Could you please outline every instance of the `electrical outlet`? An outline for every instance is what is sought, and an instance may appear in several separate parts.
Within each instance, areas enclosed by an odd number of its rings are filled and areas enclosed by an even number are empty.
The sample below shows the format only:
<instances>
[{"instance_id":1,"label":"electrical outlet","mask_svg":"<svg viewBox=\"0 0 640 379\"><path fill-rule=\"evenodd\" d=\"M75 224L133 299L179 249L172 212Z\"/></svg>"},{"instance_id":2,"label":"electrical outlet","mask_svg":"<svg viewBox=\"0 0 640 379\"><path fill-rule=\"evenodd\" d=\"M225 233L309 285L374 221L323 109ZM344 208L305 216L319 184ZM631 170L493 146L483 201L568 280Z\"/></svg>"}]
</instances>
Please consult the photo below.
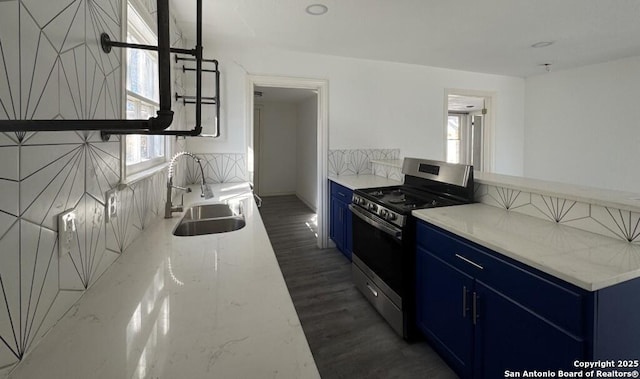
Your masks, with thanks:
<instances>
[{"instance_id":1,"label":"electrical outlet","mask_svg":"<svg viewBox=\"0 0 640 379\"><path fill-rule=\"evenodd\" d=\"M104 214L105 216L105 223L109 223L111 219L115 218L117 217L118 199L118 193L116 188L108 190L105 194L105 210Z\"/></svg>"},{"instance_id":2,"label":"electrical outlet","mask_svg":"<svg viewBox=\"0 0 640 379\"><path fill-rule=\"evenodd\" d=\"M76 239L77 227L76 221L77 217L75 208L59 214L58 217L58 243L59 257L62 257L71 252L73 241Z\"/></svg>"}]
</instances>

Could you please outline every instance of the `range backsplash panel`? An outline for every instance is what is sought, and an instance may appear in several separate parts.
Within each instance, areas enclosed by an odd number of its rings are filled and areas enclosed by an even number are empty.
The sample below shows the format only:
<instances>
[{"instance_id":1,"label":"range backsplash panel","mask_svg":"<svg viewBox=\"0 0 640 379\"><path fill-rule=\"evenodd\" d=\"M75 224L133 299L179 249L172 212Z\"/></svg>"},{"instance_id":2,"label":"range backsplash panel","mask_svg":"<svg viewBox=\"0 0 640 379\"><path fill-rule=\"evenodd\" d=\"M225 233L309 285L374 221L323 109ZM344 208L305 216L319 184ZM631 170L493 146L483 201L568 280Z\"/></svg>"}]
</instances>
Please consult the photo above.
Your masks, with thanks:
<instances>
[{"instance_id":1,"label":"range backsplash panel","mask_svg":"<svg viewBox=\"0 0 640 379\"><path fill-rule=\"evenodd\" d=\"M340 149L338 150L329 150L328 157L328 170L329 174L338 176L343 175L359 175L374 174L371 162L373 160L390 160L399 159L400 153L400 149ZM385 174L384 170L379 172Z\"/></svg>"}]
</instances>

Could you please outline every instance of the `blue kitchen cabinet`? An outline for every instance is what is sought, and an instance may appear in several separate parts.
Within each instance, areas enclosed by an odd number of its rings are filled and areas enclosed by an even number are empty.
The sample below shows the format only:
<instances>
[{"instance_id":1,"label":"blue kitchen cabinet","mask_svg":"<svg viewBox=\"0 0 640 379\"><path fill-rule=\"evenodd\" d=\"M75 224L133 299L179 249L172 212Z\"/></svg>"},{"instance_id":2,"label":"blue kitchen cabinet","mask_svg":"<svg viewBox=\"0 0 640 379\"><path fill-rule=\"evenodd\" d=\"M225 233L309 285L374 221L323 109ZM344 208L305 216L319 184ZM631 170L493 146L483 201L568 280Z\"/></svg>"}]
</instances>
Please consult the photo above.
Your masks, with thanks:
<instances>
[{"instance_id":1,"label":"blue kitchen cabinet","mask_svg":"<svg viewBox=\"0 0 640 379\"><path fill-rule=\"evenodd\" d=\"M573 366L574 361L636 359L640 354L640 331L635 315L640 314L640 279L635 279L596 291L587 291L532 268L425 222L417 221L416 278L417 326L441 355L462 378L505 378L505 370L517 371L528 370L577 370Z\"/></svg>"},{"instance_id":2,"label":"blue kitchen cabinet","mask_svg":"<svg viewBox=\"0 0 640 379\"><path fill-rule=\"evenodd\" d=\"M571 371L574 360L584 358L586 352L584 339L573 335L555 325L531 310L524 307L517 301L478 281L474 286L477 306L475 337L477 342L476 371L480 373L479 378L502 378L506 369L513 371L534 370L543 371L550 370L556 372L561 368Z\"/></svg>"},{"instance_id":3,"label":"blue kitchen cabinet","mask_svg":"<svg viewBox=\"0 0 640 379\"><path fill-rule=\"evenodd\" d=\"M352 191L345 187L334 182L330 181L330 231L330 237L334 242L339 250L351 261L352 251L352 214L348 207L351 202L352 196Z\"/></svg>"},{"instance_id":4,"label":"blue kitchen cabinet","mask_svg":"<svg viewBox=\"0 0 640 379\"><path fill-rule=\"evenodd\" d=\"M470 301L470 295L474 282L472 277L448 264L421 247L418 247L416 260L419 271L417 282L420 300L417 304L417 320L419 329L440 346L449 360L450 365L454 367L455 371L466 377L470 376L472 372L473 344L473 325L469 320L471 316L470 308L463 303ZM460 296L451 296L456 293Z\"/></svg>"}]
</instances>

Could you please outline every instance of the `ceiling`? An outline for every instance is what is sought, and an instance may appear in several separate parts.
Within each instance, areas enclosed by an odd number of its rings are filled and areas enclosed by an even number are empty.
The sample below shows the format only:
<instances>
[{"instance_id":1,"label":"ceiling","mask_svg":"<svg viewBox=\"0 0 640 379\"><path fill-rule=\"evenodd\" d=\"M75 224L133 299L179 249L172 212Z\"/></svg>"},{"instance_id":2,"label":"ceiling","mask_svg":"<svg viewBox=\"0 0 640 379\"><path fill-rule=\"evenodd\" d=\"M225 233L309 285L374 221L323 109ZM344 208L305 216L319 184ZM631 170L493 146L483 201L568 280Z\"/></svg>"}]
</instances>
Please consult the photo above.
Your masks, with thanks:
<instances>
[{"instance_id":1,"label":"ceiling","mask_svg":"<svg viewBox=\"0 0 640 379\"><path fill-rule=\"evenodd\" d=\"M640 0L358 0L203 0L204 47L218 39L242 43L265 44L291 50L349 57L398 62L512 76L523 77L546 73L543 63L551 63L551 70L559 70L640 55ZM179 23L188 38L194 41L195 21L195 0L171 0ZM319 1L330 8L324 16L312 16L305 12L305 7ZM553 41L552 46L532 49L531 45L542 41Z\"/></svg>"}]
</instances>

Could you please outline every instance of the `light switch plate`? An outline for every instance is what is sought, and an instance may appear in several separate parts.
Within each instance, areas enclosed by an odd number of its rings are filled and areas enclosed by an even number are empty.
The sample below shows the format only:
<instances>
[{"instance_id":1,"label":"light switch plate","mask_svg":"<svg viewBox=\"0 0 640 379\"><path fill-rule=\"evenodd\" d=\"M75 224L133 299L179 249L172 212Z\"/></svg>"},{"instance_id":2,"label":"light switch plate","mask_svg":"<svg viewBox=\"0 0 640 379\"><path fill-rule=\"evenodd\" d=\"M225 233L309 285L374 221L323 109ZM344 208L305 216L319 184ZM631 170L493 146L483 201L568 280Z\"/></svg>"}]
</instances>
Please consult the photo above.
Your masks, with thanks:
<instances>
[{"instance_id":1,"label":"light switch plate","mask_svg":"<svg viewBox=\"0 0 640 379\"><path fill-rule=\"evenodd\" d=\"M109 189L105 194L105 213L104 211L105 219L105 223L109 223L111 219L115 218L117 217L118 199L118 195L117 188Z\"/></svg>"},{"instance_id":2,"label":"light switch plate","mask_svg":"<svg viewBox=\"0 0 640 379\"><path fill-rule=\"evenodd\" d=\"M58 243L59 257L62 257L71 252L73 242L76 238L77 230L77 214L75 209L71 209L59 214L58 215Z\"/></svg>"}]
</instances>

